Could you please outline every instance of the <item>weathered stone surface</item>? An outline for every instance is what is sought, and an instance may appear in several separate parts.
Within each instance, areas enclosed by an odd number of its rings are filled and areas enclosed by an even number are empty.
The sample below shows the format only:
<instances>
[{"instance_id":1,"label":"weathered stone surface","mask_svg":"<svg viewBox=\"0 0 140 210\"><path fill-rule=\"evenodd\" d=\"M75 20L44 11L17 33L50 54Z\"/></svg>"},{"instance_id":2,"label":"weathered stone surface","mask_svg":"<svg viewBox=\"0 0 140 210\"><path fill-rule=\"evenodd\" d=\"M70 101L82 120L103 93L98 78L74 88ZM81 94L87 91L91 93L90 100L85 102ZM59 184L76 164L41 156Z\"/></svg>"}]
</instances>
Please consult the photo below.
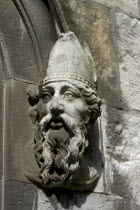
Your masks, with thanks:
<instances>
[{"instance_id":1,"label":"weathered stone surface","mask_svg":"<svg viewBox=\"0 0 140 210\"><path fill-rule=\"evenodd\" d=\"M45 67L44 65L47 61L49 54L54 44L57 39L58 38L56 33L54 20L53 20L50 12L47 7L47 5L43 1L37 0L29 0L31 1L26 0L22 0L24 6L27 13L28 13L31 24L33 28L31 28L33 35L32 33L32 38L36 44L37 45L38 45L38 56L40 56L41 63L41 67L39 73L40 74L43 69L41 69ZM35 43L34 44L34 48L35 47ZM37 52L37 49L35 49L36 50Z\"/></svg>"},{"instance_id":2,"label":"weathered stone surface","mask_svg":"<svg viewBox=\"0 0 140 210\"><path fill-rule=\"evenodd\" d=\"M139 138L140 116L138 112L130 112L107 107L103 109L103 114L101 120L101 133L103 145L103 150L105 158L105 171L102 178L101 187L95 191L110 194L117 194L118 196L85 193L83 194L66 192L49 194L47 198L41 191L36 195L34 195L34 189L28 185L16 181L6 183L5 190L5 209L12 210L26 209L24 210L68 209L99 210L140 210L140 200L139 196L140 188L139 180L140 166L140 149ZM60 0L62 3L62 8L70 30L74 30L81 40L84 39L90 47L94 58L98 76L98 93L108 104L120 107L120 89L122 92L122 99L126 109L140 110L139 96L140 92L139 88L140 76L139 72L140 66L139 56L140 52L139 46L140 40L139 36L140 32L140 27L139 20L131 18L126 15L116 12L117 38L119 57L119 64L121 84L119 81L119 77L115 54L113 46L113 40L111 31L110 10L106 6L119 8L127 13L131 13L138 16L138 0L93 0L89 1L71 0ZM53 43L49 42L49 50L46 52L48 46L46 40L50 40L50 36L54 34L53 29L48 30L48 25L52 23L50 19L38 19L35 15L41 16L40 11L42 11L42 16L46 17L47 8L45 9L43 1L36 0L27 2L27 0L22 1L27 10L32 8L28 14L32 20L33 27L25 23L25 18L18 16L23 13L19 12L11 1L7 1L1 0L0 25L1 29L0 40L2 45L0 50L3 57L0 62L0 80L4 80L8 75L18 79L37 81L39 77L38 71L43 65L50 49ZM24 177L21 170L21 162L19 157L22 152L23 146L33 137L32 126L27 113L28 104L26 97L26 91L28 84L12 81L7 82L5 91L6 95L5 107L6 111L5 122L6 127L5 134L5 181L10 180L20 180L27 181ZM4 101L1 98L0 111L0 140L2 136L3 115L1 113ZM0 160L0 181L2 173L2 157ZM0 85L1 97L3 97L3 85ZM1 71L3 67L13 73ZM2 141L0 141L0 155L2 152ZM104 6L94 4L93 2L106 5ZM11 17L18 18L13 20ZM40 29L43 33L39 34ZM123 199L125 200L124 206Z\"/></svg>"},{"instance_id":3,"label":"weathered stone surface","mask_svg":"<svg viewBox=\"0 0 140 210\"><path fill-rule=\"evenodd\" d=\"M140 39L140 21L137 19L128 17L128 16L121 13L116 13L117 34L117 38L119 57L119 62L120 76L121 82L122 100L126 107L137 110L140 110L140 104L138 99L140 94L140 58L139 60L140 52L140 45L139 47Z\"/></svg>"},{"instance_id":4,"label":"weathered stone surface","mask_svg":"<svg viewBox=\"0 0 140 210\"><path fill-rule=\"evenodd\" d=\"M0 24L1 32L0 30L1 53L3 58L3 62L5 66L5 73L7 77L31 81L36 82L43 76L44 70L44 65L50 52L51 48L57 37L54 27L54 24L50 16L50 14L47 8L42 1L37 0L31 1L26 2L26 0L22 0L21 3L18 1L9 1L1 0L0 5Z\"/></svg>"},{"instance_id":5,"label":"weathered stone surface","mask_svg":"<svg viewBox=\"0 0 140 210\"><path fill-rule=\"evenodd\" d=\"M24 146L32 137L33 129L27 111L28 107L28 103L26 95L26 90L29 85L25 83L13 81L15 80L5 82L11 78L31 83L38 82L44 73L46 63L51 49L57 37L54 25L54 21L52 19L49 11L44 2L39 0L29 1L24 0L18 1L13 1L11 0L7 1L1 0L0 3L0 81L5 81L4 98L3 97L3 84L0 83L0 156L0 209L11 209L15 210L24 209L35 209L35 198L33 204L33 198L32 198L34 190L27 185L19 182L20 181L28 182L22 172L21 161L22 163L21 155ZM6 182L9 180L17 180L14 182Z\"/></svg>"},{"instance_id":6,"label":"weathered stone surface","mask_svg":"<svg viewBox=\"0 0 140 210\"><path fill-rule=\"evenodd\" d=\"M89 1L100 3L98 4L103 4L110 7L117 8L127 13L133 14L134 15L139 16L139 13L138 0L91 0Z\"/></svg>"},{"instance_id":7,"label":"weathered stone surface","mask_svg":"<svg viewBox=\"0 0 140 210\"><path fill-rule=\"evenodd\" d=\"M6 101L5 106L5 110L7 110L6 114L5 115L5 174L5 180L22 180L27 181L23 175L21 164L22 159L21 158L23 148L28 141L32 139L33 135L33 128L30 120L28 114L28 108L29 106L27 98L26 92L29 86L28 84L13 80L11 80L6 83L5 88L5 99Z\"/></svg>"},{"instance_id":8,"label":"weathered stone surface","mask_svg":"<svg viewBox=\"0 0 140 210\"><path fill-rule=\"evenodd\" d=\"M58 191L57 193L53 193L49 195L45 195L42 191L39 191L38 194L38 205L37 210L44 210L48 209L55 210L55 209L60 210L66 209L77 210L79 209L84 210L123 210L123 200L121 197L117 196L105 195L101 194L87 193L82 193L66 191Z\"/></svg>"},{"instance_id":9,"label":"weathered stone surface","mask_svg":"<svg viewBox=\"0 0 140 210\"><path fill-rule=\"evenodd\" d=\"M5 101L4 96L4 84L0 82L0 102L1 100L0 107L0 183L2 182L3 172L3 138L4 136L3 137L4 131L4 113L5 115L4 110L4 99Z\"/></svg>"},{"instance_id":10,"label":"weathered stone surface","mask_svg":"<svg viewBox=\"0 0 140 210\"><path fill-rule=\"evenodd\" d=\"M3 201L2 195L3 197L2 190L2 183L0 183L0 209L2 209Z\"/></svg>"},{"instance_id":11,"label":"weathered stone surface","mask_svg":"<svg viewBox=\"0 0 140 210\"><path fill-rule=\"evenodd\" d=\"M33 185L29 184L22 183L17 181L10 181L5 184L5 198L4 209L11 210L30 210L36 210L36 206L35 202L36 196L36 189Z\"/></svg>"},{"instance_id":12,"label":"weathered stone surface","mask_svg":"<svg viewBox=\"0 0 140 210\"><path fill-rule=\"evenodd\" d=\"M2 195L3 197L2 193L3 183L4 178L3 167L3 150L4 146L3 144L4 138L3 133L4 135L4 99L5 101L4 96L4 85L1 81L0 83L0 209L2 209Z\"/></svg>"},{"instance_id":13,"label":"weathered stone surface","mask_svg":"<svg viewBox=\"0 0 140 210\"><path fill-rule=\"evenodd\" d=\"M0 48L0 81L4 81L5 80L5 76L7 76L5 74L7 73L3 70L5 70L3 61L2 52L1 45ZM0 41L1 43L1 39Z\"/></svg>"},{"instance_id":14,"label":"weathered stone surface","mask_svg":"<svg viewBox=\"0 0 140 210\"><path fill-rule=\"evenodd\" d=\"M118 67L116 61L116 56L114 48L113 38L111 29L112 27L110 17L110 9L100 5L98 5L90 1L79 1L81 0L76 1L70 0L71 1L65 0L58 0L61 4L61 8L64 14L67 23L70 31L74 31L77 36L81 41L81 44L84 40L88 45L94 58L97 74L98 80L98 96L103 99L108 103L114 106L120 105L120 93L119 74Z\"/></svg>"},{"instance_id":15,"label":"weathered stone surface","mask_svg":"<svg viewBox=\"0 0 140 210\"><path fill-rule=\"evenodd\" d=\"M136 210L140 208L140 199L139 195L140 187L139 177L140 169L140 146L139 142L140 130L139 131L140 123L140 114L133 112L128 112L121 110L115 109L108 107L104 107L102 116L101 121L102 130L103 136L103 144L105 160L105 183L106 193L111 193L116 194L124 198L126 202L125 203L125 210Z\"/></svg>"}]
</instances>

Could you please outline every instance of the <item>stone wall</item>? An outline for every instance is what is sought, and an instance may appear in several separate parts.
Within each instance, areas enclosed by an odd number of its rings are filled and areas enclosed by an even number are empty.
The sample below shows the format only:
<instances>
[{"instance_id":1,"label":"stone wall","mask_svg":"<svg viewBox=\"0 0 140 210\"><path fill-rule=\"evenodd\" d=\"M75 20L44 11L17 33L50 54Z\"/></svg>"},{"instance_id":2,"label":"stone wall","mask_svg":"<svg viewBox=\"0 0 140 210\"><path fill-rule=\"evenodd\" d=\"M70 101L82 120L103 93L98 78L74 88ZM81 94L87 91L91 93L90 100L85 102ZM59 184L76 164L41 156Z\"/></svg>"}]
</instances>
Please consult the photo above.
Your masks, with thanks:
<instances>
[{"instance_id":1,"label":"stone wall","mask_svg":"<svg viewBox=\"0 0 140 210\"><path fill-rule=\"evenodd\" d=\"M34 4L30 1L9 1L1 0L0 3L0 156L0 210L9 210L32 209L34 199L34 195L37 189L34 185L30 184L23 174L21 165L22 161L21 158L24 146L29 140L33 138L33 130L32 123L28 115L28 110L29 106L26 93L30 84L37 84L43 76L44 72L43 66L46 61L51 49L57 38L56 32L54 27L54 23L46 6L41 0L34 0ZM45 41L47 37L48 42Z\"/></svg>"},{"instance_id":2,"label":"stone wall","mask_svg":"<svg viewBox=\"0 0 140 210\"><path fill-rule=\"evenodd\" d=\"M17 5L17 1L6 3L8 1L1 0L0 25L1 26L0 35L1 48L2 56L0 62L0 75L1 99L0 110L1 114L0 121L1 125L0 130L0 150L2 158L0 160L0 172L1 210L18 210L22 209L43 210L79 209L88 210L140 210L140 182L139 178L140 168L140 98L140 89L139 85L140 77L140 15L140 4L139 0L59 0L64 17L69 30L74 31L81 42L85 41L88 44L94 58L98 79L98 95L102 100L102 114L98 122L100 129L100 139L102 146L102 152L104 156L104 168L102 176L94 192L81 192L81 193L64 190L53 190L49 192L43 192L32 185L21 174L21 169L18 155L22 149L24 144L33 136L33 130L31 124L26 112L28 105L26 99L26 91L30 83L37 83L40 77L41 67L44 63L56 38L56 34L55 29L51 27L52 23L46 14L50 14L43 2L38 0L30 1L23 0L25 8L28 1L31 5L27 7L33 9L29 12L34 18L34 22L30 22L30 18L26 15L25 11L21 10L21 5ZM34 29L41 31L40 36L36 37L38 33ZM46 36L50 42L45 42ZM40 24L38 16L42 18ZM19 14L24 14L19 19ZM14 17L14 23L10 18ZM54 36L53 41L50 37ZM30 13L35 10L34 14ZM37 15L42 10L41 14Z\"/></svg>"}]
</instances>

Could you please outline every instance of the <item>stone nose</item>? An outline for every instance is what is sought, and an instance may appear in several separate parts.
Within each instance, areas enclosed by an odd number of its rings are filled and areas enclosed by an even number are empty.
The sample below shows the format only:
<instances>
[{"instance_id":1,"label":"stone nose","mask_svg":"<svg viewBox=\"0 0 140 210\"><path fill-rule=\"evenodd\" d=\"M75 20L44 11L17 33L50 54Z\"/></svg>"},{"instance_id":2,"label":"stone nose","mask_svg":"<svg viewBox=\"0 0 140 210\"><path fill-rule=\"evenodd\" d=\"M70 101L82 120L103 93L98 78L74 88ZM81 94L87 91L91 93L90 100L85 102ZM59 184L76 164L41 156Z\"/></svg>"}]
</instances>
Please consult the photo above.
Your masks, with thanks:
<instances>
[{"instance_id":1,"label":"stone nose","mask_svg":"<svg viewBox=\"0 0 140 210\"><path fill-rule=\"evenodd\" d=\"M64 108L62 104L61 104L59 99L56 97L54 97L51 103L50 110L51 114L53 115L57 115L57 116L64 112Z\"/></svg>"}]
</instances>

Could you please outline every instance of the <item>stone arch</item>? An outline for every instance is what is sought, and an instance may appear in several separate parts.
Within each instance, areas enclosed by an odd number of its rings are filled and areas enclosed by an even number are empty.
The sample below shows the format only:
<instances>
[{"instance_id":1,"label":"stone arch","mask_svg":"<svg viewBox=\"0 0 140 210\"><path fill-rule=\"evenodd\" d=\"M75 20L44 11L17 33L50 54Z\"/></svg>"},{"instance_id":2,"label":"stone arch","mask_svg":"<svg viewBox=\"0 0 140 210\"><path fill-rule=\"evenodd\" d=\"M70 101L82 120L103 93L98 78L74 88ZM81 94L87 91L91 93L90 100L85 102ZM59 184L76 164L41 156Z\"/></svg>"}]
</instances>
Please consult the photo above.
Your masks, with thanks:
<instances>
[{"instance_id":1,"label":"stone arch","mask_svg":"<svg viewBox=\"0 0 140 210\"><path fill-rule=\"evenodd\" d=\"M48 9L44 2L39 0L11 0L9 1L1 0L0 5L0 95L1 99L0 108L0 151L1 155L0 162L0 187L1 195L0 197L1 209L22 209L27 207L28 209L32 208L33 202L33 191L36 189L27 182L21 171L21 164L19 156L22 151L23 146L32 138L33 132L31 123L27 113L28 104L26 96L26 91L30 84L37 84L44 74L45 66L50 51L57 38L54 22Z\"/></svg>"}]
</instances>

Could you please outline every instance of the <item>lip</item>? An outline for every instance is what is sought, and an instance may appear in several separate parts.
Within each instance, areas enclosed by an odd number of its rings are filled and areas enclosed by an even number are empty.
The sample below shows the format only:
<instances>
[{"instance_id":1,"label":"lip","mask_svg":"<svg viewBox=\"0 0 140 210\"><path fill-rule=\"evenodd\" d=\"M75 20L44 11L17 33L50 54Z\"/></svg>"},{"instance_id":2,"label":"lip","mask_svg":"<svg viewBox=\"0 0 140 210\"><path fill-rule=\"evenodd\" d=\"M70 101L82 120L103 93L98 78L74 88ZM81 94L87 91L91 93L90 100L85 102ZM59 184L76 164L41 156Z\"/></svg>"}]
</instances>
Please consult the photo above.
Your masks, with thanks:
<instances>
[{"instance_id":1,"label":"lip","mask_svg":"<svg viewBox=\"0 0 140 210\"><path fill-rule=\"evenodd\" d=\"M50 122L50 127L53 129L59 129L63 127L64 125L63 121L59 118L60 119L52 119Z\"/></svg>"},{"instance_id":2,"label":"lip","mask_svg":"<svg viewBox=\"0 0 140 210\"><path fill-rule=\"evenodd\" d=\"M61 122L56 122L52 121L50 124L50 127L53 129L59 129L63 127L63 123Z\"/></svg>"}]
</instances>

